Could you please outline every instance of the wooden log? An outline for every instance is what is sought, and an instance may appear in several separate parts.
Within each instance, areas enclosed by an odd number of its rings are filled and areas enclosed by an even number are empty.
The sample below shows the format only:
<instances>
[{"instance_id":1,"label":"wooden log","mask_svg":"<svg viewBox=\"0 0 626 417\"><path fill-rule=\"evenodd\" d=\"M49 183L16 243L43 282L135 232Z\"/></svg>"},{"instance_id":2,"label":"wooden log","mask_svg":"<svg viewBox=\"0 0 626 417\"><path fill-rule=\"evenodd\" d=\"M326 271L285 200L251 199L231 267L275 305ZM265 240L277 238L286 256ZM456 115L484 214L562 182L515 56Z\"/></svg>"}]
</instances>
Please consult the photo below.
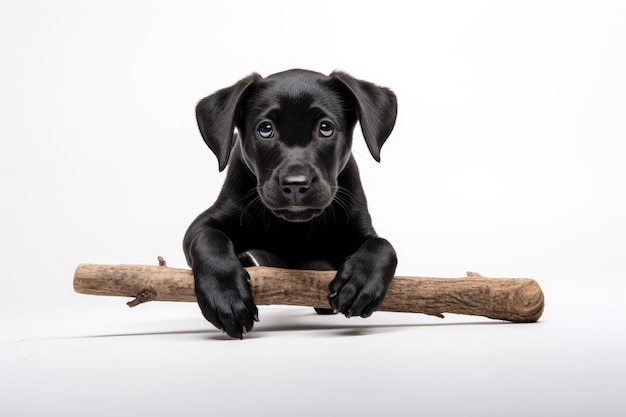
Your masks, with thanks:
<instances>
[{"instance_id":1,"label":"wooden log","mask_svg":"<svg viewBox=\"0 0 626 417\"><path fill-rule=\"evenodd\" d=\"M385 299L379 311L419 313L443 317L443 313L450 313L479 316L515 322L535 322L541 317L544 306L544 295L536 281L525 278L486 278L470 272L465 278L395 277L392 281ZM190 269L169 268L160 257L160 266L134 265L113 265L81 264L76 268L73 281L75 291L84 294L136 297L127 305L132 306L149 301L195 301L193 274ZM328 285L335 276L336 271L316 271L284 269L265 267L249 267L248 271L251 279L253 297L257 305L292 305L328 308Z\"/></svg>"}]
</instances>

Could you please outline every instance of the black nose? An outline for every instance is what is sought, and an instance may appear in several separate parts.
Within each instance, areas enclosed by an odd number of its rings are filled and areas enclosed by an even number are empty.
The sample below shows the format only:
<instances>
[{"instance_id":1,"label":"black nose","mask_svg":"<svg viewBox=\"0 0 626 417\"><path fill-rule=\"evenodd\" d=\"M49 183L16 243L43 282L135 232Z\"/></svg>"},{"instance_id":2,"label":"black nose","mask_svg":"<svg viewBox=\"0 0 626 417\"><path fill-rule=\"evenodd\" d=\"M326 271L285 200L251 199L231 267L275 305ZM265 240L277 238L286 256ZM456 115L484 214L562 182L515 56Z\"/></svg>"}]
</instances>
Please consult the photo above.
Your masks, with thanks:
<instances>
[{"instance_id":1,"label":"black nose","mask_svg":"<svg viewBox=\"0 0 626 417\"><path fill-rule=\"evenodd\" d=\"M283 179L280 184L281 189L285 195L289 197L294 203L298 203L304 194L310 189L311 185L311 180L309 177L302 175L294 175L292 176L288 176Z\"/></svg>"}]
</instances>

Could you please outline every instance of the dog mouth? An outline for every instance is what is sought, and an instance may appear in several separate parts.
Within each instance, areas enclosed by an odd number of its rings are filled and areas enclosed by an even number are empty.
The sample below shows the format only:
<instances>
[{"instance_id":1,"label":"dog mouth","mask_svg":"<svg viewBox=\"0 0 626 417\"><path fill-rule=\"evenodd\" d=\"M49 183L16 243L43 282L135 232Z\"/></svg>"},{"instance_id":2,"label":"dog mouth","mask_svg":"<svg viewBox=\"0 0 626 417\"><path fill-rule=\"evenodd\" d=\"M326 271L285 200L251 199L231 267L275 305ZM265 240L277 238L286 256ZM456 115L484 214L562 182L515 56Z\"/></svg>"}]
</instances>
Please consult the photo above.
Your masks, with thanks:
<instances>
[{"instance_id":1,"label":"dog mouth","mask_svg":"<svg viewBox=\"0 0 626 417\"><path fill-rule=\"evenodd\" d=\"M323 211L323 209L307 207L308 206L293 205L285 208L272 210L273 213L278 217L290 222L305 222L311 220L316 217L320 215Z\"/></svg>"}]
</instances>

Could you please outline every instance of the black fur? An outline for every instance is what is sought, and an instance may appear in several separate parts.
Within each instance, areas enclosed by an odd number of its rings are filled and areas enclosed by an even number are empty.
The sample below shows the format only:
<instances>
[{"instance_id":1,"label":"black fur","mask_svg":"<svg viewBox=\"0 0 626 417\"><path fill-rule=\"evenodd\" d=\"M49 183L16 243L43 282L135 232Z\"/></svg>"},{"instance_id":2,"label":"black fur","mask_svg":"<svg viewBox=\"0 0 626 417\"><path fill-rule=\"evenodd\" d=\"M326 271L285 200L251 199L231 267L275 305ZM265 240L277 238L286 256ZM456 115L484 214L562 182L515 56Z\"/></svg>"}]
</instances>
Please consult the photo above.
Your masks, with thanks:
<instances>
[{"instance_id":1,"label":"black fur","mask_svg":"<svg viewBox=\"0 0 626 417\"><path fill-rule=\"evenodd\" d=\"M352 133L358 120L371 155L379 161L381 147L393 129L397 110L395 95L389 90L340 72L333 72L329 76L305 70L290 70L264 78L254 74L201 100L196 109L199 128L204 140L217 157L221 171L229 164L225 182L217 201L191 224L184 238L184 248L187 260L194 273L196 296L201 310L206 319L232 337L241 338L258 320L258 311L253 299L245 266L262 265L301 269L338 270L329 287L329 310L317 309L319 313L340 312L347 316L368 317L380 306L395 271L397 261L395 251L389 242L377 236L372 226L356 163L351 153Z\"/></svg>"}]
</instances>

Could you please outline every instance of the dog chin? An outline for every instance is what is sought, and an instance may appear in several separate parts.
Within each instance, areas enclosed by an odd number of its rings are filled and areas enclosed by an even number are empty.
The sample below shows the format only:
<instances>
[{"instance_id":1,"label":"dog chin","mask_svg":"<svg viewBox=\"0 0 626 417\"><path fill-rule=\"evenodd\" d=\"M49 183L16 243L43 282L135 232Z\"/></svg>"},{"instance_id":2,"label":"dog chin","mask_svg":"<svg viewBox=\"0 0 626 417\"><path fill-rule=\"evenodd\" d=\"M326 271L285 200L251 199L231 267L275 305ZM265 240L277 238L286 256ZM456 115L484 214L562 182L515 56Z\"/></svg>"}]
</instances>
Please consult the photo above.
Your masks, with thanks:
<instances>
[{"instance_id":1,"label":"dog chin","mask_svg":"<svg viewBox=\"0 0 626 417\"><path fill-rule=\"evenodd\" d=\"M301 206L292 206L284 209L272 210L272 211L276 216L290 222L305 222L309 221L318 216L323 212L323 209L318 209Z\"/></svg>"}]
</instances>

